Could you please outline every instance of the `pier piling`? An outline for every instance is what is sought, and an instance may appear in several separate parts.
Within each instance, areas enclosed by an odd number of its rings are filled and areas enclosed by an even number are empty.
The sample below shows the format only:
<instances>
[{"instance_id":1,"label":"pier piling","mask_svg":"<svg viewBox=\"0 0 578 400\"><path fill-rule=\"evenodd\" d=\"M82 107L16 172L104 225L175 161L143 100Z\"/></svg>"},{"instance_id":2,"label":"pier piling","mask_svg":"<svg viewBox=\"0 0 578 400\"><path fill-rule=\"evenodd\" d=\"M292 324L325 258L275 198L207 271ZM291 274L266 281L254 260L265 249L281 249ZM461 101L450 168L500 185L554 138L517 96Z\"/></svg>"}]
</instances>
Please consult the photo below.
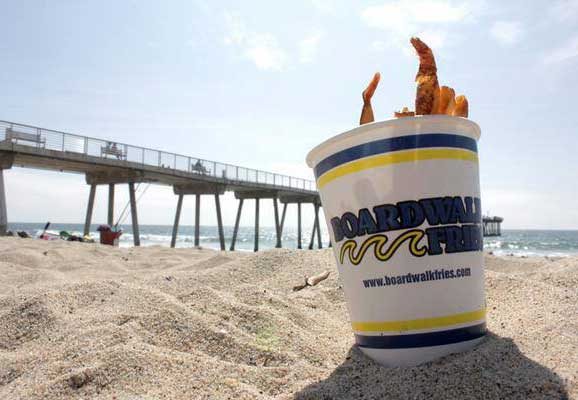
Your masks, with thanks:
<instances>
[{"instance_id":1,"label":"pier piling","mask_svg":"<svg viewBox=\"0 0 578 400\"><path fill-rule=\"evenodd\" d=\"M178 233L180 218L183 200L184 195L180 194L178 197L177 206L176 210L175 217L172 234L171 243L171 248L174 248L176 244L176 241Z\"/></svg>"},{"instance_id":2,"label":"pier piling","mask_svg":"<svg viewBox=\"0 0 578 400\"><path fill-rule=\"evenodd\" d=\"M312 250L314 246L315 239L315 235L317 228L317 221L315 217L311 233L311 236L308 248L310 250Z\"/></svg>"},{"instance_id":3,"label":"pier piling","mask_svg":"<svg viewBox=\"0 0 578 400\"><path fill-rule=\"evenodd\" d=\"M109 183L108 200L108 210L107 223L110 227L114 225L114 206L115 188L115 184L113 183Z\"/></svg>"},{"instance_id":4,"label":"pier piling","mask_svg":"<svg viewBox=\"0 0 578 400\"><path fill-rule=\"evenodd\" d=\"M198 247L200 242L200 206L201 196L200 194L196 194L195 207L195 232L194 243L195 247Z\"/></svg>"},{"instance_id":5,"label":"pier piling","mask_svg":"<svg viewBox=\"0 0 578 400\"><path fill-rule=\"evenodd\" d=\"M140 246L140 238L138 221L137 210L136 197L135 193L134 182L129 182L128 185L129 188L130 204L132 221L133 237L134 246L136 247Z\"/></svg>"},{"instance_id":6,"label":"pier piling","mask_svg":"<svg viewBox=\"0 0 578 400\"><path fill-rule=\"evenodd\" d=\"M302 248L302 242L301 244L302 239L301 230L301 202L299 202L297 203L298 209L298 227L297 244L297 248L300 249Z\"/></svg>"},{"instance_id":7,"label":"pier piling","mask_svg":"<svg viewBox=\"0 0 578 400\"><path fill-rule=\"evenodd\" d=\"M501 236L501 224L503 221L502 217L495 216L491 217L489 216L484 216L482 220L483 236Z\"/></svg>"},{"instance_id":8,"label":"pier piling","mask_svg":"<svg viewBox=\"0 0 578 400\"><path fill-rule=\"evenodd\" d=\"M6 235L7 231L8 222L7 217L7 207L5 191L4 176L3 172L4 170L0 167L0 236Z\"/></svg>"},{"instance_id":9,"label":"pier piling","mask_svg":"<svg viewBox=\"0 0 578 400\"><path fill-rule=\"evenodd\" d=\"M259 198L255 198L255 223L254 244L254 251L257 252L259 248L259 204L260 200Z\"/></svg>"},{"instance_id":10,"label":"pier piling","mask_svg":"<svg viewBox=\"0 0 578 400\"><path fill-rule=\"evenodd\" d=\"M218 227L218 231L220 244L220 248L223 252L225 249L225 242L223 228L221 212L220 201L220 197L218 193L215 193L215 202L217 219Z\"/></svg>"},{"instance_id":11,"label":"pier piling","mask_svg":"<svg viewBox=\"0 0 578 400\"><path fill-rule=\"evenodd\" d=\"M239 203L236 218L231 244L230 248L230 252L235 250L235 246L240 220L243 204L244 200L242 197L240 200L239 198Z\"/></svg>"},{"instance_id":12,"label":"pier piling","mask_svg":"<svg viewBox=\"0 0 578 400\"><path fill-rule=\"evenodd\" d=\"M284 203L283 205L282 218L281 216L280 227L280 236L282 236L284 225L287 208L287 203Z\"/></svg>"},{"instance_id":13,"label":"pier piling","mask_svg":"<svg viewBox=\"0 0 578 400\"><path fill-rule=\"evenodd\" d=\"M317 203L315 203L315 221L317 236L318 248L322 250L322 244L321 235L320 224L319 211L320 205Z\"/></svg>"},{"instance_id":14,"label":"pier piling","mask_svg":"<svg viewBox=\"0 0 578 400\"><path fill-rule=\"evenodd\" d=\"M280 248L282 247L281 236L281 229L279 217L278 207L278 203L277 198L273 198L274 212L275 223L276 233L276 248Z\"/></svg>"},{"instance_id":15,"label":"pier piling","mask_svg":"<svg viewBox=\"0 0 578 400\"><path fill-rule=\"evenodd\" d=\"M93 210L96 191L96 184L91 184L90 187L89 197L88 201L85 221L83 235L85 236L90 234L90 228L92 221Z\"/></svg>"}]
</instances>

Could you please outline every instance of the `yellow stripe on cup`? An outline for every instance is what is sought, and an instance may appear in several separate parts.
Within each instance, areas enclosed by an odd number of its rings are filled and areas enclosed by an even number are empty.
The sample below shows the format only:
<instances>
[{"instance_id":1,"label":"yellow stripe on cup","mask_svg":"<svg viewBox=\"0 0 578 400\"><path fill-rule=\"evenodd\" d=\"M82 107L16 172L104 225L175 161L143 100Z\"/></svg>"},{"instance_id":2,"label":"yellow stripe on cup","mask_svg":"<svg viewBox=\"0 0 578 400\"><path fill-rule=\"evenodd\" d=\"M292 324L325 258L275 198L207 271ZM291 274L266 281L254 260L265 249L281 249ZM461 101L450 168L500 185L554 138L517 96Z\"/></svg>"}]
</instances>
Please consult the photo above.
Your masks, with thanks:
<instances>
[{"instance_id":1,"label":"yellow stripe on cup","mask_svg":"<svg viewBox=\"0 0 578 400\"><path fill-rule=\"evenodd\" d=\"M338 178L349 174L367 169L398 163L437 159L455 159L469 161L477 163L478 159L477 153L468 150L456 149L415 149L417 150L402 151L374 156L358 160L335 168L329 171L318 178L317 183L319 189L331 181Z\"/></svg>"},{"instance_id":2,"label":"yellow stripe on cup","mask_svg":"<svg viewBox=\"0 0 578 400\"><path fill-rule=\"evenodd\" d=\"M486 313L486 308L472 312L468 312L445 316L421 319L378 322L352 322L353 330L364 332L394 332L429 329L444 327L466 323L477 321L485 319Z\"/></svg>"}]
</instances>

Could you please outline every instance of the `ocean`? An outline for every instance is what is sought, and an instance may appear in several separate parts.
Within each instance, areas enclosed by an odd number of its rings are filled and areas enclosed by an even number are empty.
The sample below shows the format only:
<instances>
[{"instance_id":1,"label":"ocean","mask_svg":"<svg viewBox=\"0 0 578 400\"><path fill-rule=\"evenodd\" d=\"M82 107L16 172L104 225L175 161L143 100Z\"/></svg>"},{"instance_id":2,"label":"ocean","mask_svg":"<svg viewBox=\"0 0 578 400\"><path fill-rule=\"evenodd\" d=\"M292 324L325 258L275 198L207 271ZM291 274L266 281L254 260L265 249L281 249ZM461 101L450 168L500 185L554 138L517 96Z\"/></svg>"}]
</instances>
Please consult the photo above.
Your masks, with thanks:
<instances>
[{"instance_id":1,"label":"ocean","mask_svg":"<svg viewBox=\"0 0 578 400\"><path fill-rule=\"evenodd\" d=\"M164 246L170 246L172 231L172 225L140 225L141 246L159 245ZM218 249L220 248L217 226L206 226L200 225L200 245L204 247ZM240 226L238 233L235 248L238 250L253 251L254 245L254 227ZM274 248L276 243L275 227L260 226L259 250ZM188 225L180 225L176 244L177 248L194 246L194 226ZM46 223L9 223L8 229L14 231L25 231L34 237L39 236ZM80 224L51 223L49 231L55 233L64 230L74 234L81 235L84 225ZM297 248L297 228L285 227L282 238L283 248ZM133 240L132 229L130 225L125 225L121 227L124 232L119 241L119 247L133 247ZM302 247L308 248L311 235L310 227L304 228L302 230ZM229 248L233 232L233 226L223 226L227 250ZM329 238L322 228L322 236L323 248L329 244ZM99 238L99 234L96 230L99 225L92 225L90 235L95 238Z\"/></svg>"},{"instance_id":2,"label":"ocean","mask_svg":"<svg viewBox=\"0 0 578 400\"><path fill-rule=\"evenodd\" d=\"M484 248L497 255L534 256L562 256L578 255L578 230L503 230L501 237L484 237ZM155 245L170 246L172 226L168 225L140 225L141 245L146 246ZM200 226L200 243L203 247L219 249L217 226ZM236 244L238 250L253 251L254 227L240 227ZM276 242L275 227L260 227L259 245L260 249L274 248ZM179 229L179 234L176 247L193 247L194 239L194 226L182 225ZM9 229L13 231L19 231L23 230L34 236L38 235L44 227L45 223L9 223ZM297 248L297 229L292 227L285 227L282 238L283 248ZM83 231L83 224L52 223L49 230L53 232L64 230L78 234ZM125 232L120 239L120 246L125 247L133 246L132 228L128 225L123 227ZM302 231L302 248L308 248L311 232L309 228ZM224 230L227 249L229 248L233 230L233 226L225 226ZM323 247L327 247L329 238L322 228ZM97 224L91 227L91 236L98 238Z\"/></svg>"}]
</instances>

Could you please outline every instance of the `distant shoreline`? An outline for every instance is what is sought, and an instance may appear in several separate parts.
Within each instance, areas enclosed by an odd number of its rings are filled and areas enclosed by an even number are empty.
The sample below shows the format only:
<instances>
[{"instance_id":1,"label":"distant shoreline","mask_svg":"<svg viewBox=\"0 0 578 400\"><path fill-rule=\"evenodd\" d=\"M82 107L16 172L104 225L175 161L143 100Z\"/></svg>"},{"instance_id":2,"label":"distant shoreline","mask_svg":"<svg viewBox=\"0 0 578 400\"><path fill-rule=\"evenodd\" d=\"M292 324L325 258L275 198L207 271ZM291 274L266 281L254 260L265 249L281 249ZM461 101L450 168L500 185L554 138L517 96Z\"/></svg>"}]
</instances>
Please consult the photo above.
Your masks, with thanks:
<instances>
[{"instance_id":1,"label":"distant shoreline","mask_svg":"<svg viewBox=\"0 0 578 400\"><path fill-rule=\"evenodd\" d=\"M484 249L487 253L492 252L497 256L507 256L512 253L517 257L565 257L578 255L578 230L537 230L505 229L502 236L484 238ZM172 230L172 225L140 225L141 242L143 246L157 245L166 247L170 245ZM213 225L200 225L200 245L206 248L219 249L219 241L217 227ZM240 226L236 249L253 251L254 226ZM180 225L176 247L181 248L193 247L194 239L194 225ZM261 250L274 248L276 243L276 233L273 226L261 226L259 238ZM297 227L285 226L282 239L283 248L292 249L297 248ZM33 235L42 230L46 223L9 223L9 230L24 230ZM83 231L83 224L70 224L53 222L50 229L56 232L63 230L79 233ZM133 242L131 225L123 225L124 233L120 241L121 247L131 247ZM302 248L308 248L312 226L304 223L302 235ZM224 225L224 232L227 249L231 240L233 227L229 225ZM322 237L323 247L327 247L329 243L329 237L323 225L322 230ZM99 224L91 224L91 236L98 238L96 230Z\"/></svg>"}]
</instances>

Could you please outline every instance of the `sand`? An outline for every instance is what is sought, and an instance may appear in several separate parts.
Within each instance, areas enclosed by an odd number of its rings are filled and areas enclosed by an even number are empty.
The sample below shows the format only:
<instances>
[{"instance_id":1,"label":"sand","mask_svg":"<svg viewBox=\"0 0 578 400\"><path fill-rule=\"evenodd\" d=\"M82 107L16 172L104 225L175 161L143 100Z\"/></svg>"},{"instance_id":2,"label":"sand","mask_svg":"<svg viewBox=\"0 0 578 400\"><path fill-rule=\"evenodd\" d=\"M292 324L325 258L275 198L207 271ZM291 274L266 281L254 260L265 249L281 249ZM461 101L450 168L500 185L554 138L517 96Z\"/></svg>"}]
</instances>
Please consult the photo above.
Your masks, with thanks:
<instances>
[{"instance_id":1,"label":"sand","mask_svg":"<svg viewBox=\"0 0 578 400\"><path fill-rule=\"evenodd\" d=\"M343 296L330 250L312 251L272 250L256 254L153 247L134 249L116 249L93 244L1 238L0 249L0 399L334 399L418 399L429 398L466 399L518 398L523 399L578 398L578 258L555 259L486 256L486 280L490 336L475 350L416 367L384 369L363 356L354 345ZM296 293L290 290L306 276L328 269L333 272L325 282Z\"/></svg>"}]
</instances>

